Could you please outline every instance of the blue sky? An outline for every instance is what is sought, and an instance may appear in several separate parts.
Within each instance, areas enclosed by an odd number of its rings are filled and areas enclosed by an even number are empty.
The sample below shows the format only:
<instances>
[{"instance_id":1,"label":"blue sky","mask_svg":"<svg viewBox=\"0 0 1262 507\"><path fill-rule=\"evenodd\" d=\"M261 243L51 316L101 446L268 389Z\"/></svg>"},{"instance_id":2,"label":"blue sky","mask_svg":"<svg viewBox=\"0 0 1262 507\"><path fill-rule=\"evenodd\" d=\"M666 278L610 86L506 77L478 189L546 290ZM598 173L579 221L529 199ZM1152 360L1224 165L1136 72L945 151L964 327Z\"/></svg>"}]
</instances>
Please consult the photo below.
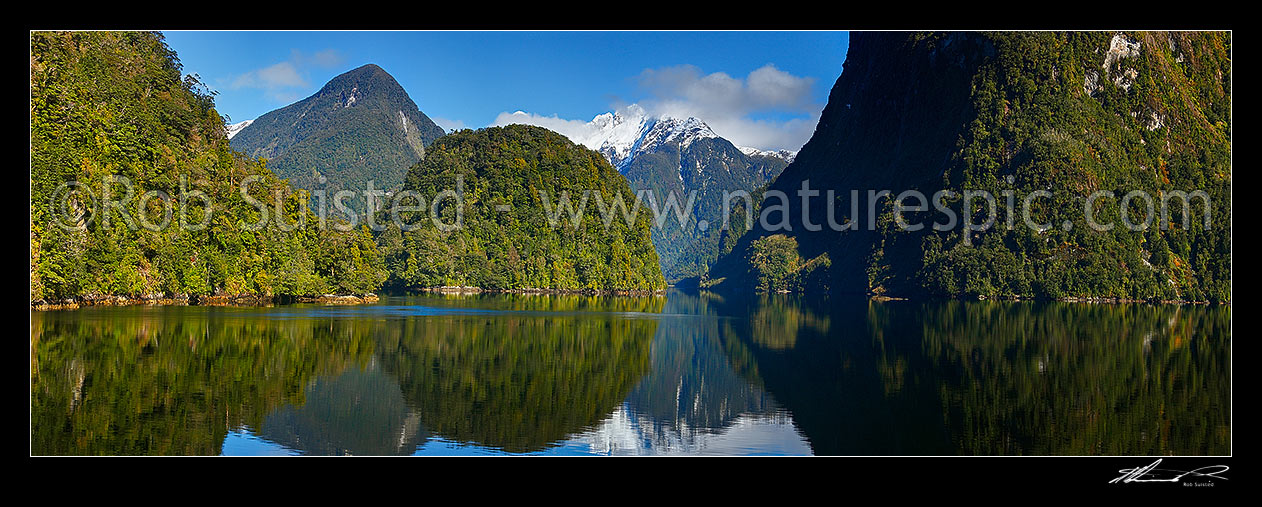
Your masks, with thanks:
<instances>
[{"instance_id":1,"label":"blue sky","mask_svg":"<svg viewBox=\"0 0 1262 507\"><path fill-rule=\"evenodd\" d=\"M651 114L695 115L710 124L715 131L739 145L770 149L797 149L809 136L844 60L849 36L843 32L285 32L167 31L165 40L180 56L185 73L196 73L218 94L217 109L235 121L251 119L311 95L333 76L367 63L377 63L397 79L423 112L445 127L478 128L494 124L510 112L521 111L537 118L581 122L631 103L646 105Z\"/></svg>"}]
</instances>

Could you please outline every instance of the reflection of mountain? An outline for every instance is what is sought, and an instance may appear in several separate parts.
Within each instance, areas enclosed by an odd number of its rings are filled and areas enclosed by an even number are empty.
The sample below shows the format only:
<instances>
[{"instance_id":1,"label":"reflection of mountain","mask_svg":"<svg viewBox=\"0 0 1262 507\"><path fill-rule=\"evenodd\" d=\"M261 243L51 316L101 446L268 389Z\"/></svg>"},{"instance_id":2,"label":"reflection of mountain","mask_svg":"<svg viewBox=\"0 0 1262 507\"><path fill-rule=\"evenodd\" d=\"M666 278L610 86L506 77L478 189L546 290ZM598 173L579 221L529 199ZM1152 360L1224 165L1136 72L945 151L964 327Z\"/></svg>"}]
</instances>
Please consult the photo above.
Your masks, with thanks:
<instances>
[{"instance_id":1,"label":"reflection of mountain","mask_svg":"<svg viewBox=\"0 0 1262 507\"><path fill-rule=\"evenodd\" d=\"M1026 454L1049 455L1143 454L1221 454L1230 451L1229 309L1173 306L1006 303L876 303L863 300L833 300L828 306L803 304L802 311L830 317L831 327L801 327L794 338L755 337L756 325L739 322L730 327L729 355L738 372L759 382L787 409L817 454ZM728 314L756 311L732 308Z\"/></svg>"},{"instance_id":2,"label":"reflection of mountain","mask_svg":"<svg viewBox=\"0 0 1262 507\"><path fill-rule=\"evenodd\" d=\"M754 453L777 455L806 455L812 453L809 445L796 431L788 414L782 411L768 414L740 414L728 421L720 428L688 428L686 421L677 421L678 425L667 428L669 421L663 421L644 414L638 414L624 406L619 407L596 428L578 435L575 440L584 444L592 453L606 455L744 455Z\"/></svg>"},{"instance_id":3,"label":"reflection of mountain","mask_svg":"<svg viewBox=\"0 0 1262 507\"><path fill-rule=\"evenodd\" d=\"M300 406L285 406L269 414L264 421L260 433L263 438L312 455L410 455L428 436L421 426L419 413L407 406L395 380L371 364L366 370L352 368L334 377L317 379L306 390L305 403Z\"/></svg>"},{"instance_id":4,"label":"reflection of mountain","mask_svg":"<svg viewBox=\"0 0 1262 507\"><path fill-rule=\"evenodd\" d=\"M639 416L634 429L653 447L690 447L700 435L716 432L729 426L739 419L767 417L778 413L778 406L763 390L737 375L730 365L724 352L720 334L721 318L710 307L711 294L691 295L676 291L669 294L663 312L671 317L663 319L658 326L652 349L652 374L645 377L627 398L627 406Z\"/></svg>"},{"instance_id":5,"label":"reflection of mountain","mask_svg":"<svg viewBox=\"0 0 1262 507\"><path fill-rule=\"evenodd\" d=\"M379 346L383 369L398 378L404 397L420 411L424 426L435 434L455 441L517 452L537 451L598 423L618 405L648 368L649 349L657 322L649 319L631 319L608 316L577 316L561 314L553 316L500 314L496 315L447 315L422 321L410 320L392 328L394 336L383 336Z\"/></svg>"},{"instance_id":6,"label":"reflection of mountain","mask_svg":"<svg viewBox=\"0 0 1262 507\"><path fill-rule=\"evenodd\" d=\"M830 313L825 306L793 298L797 306L793 311L802 317L771 322L755 319L734 321L725 328L729 354L735 367L745 376L758 382L792 413L793 420L809 442L816 455L950 454L949 437L942 425L934 423L942 416L932 400L933 390L914 393L919 395L893 400L884 397L883 381L874 366L880 359L863 333L849 334L862 326L862 307L842 301L829 302L836 308ZM757 314L760 309L780 298L752 298L732 302L724 312L731 314ZM849 325L810 326L799 324L826 320Z\"/></svg>"}]
</instances>

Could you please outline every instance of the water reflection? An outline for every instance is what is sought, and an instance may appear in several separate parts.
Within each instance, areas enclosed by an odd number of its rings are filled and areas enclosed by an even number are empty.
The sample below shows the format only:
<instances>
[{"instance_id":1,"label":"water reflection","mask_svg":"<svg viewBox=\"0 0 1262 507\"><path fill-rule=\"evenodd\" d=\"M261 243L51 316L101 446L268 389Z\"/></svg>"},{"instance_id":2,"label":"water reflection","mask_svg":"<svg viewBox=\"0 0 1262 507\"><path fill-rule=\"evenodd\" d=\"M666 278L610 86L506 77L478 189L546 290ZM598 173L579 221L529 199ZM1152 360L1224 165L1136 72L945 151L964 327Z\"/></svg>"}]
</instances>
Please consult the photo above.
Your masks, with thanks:
<instances>
[{"instance_id":1,"label":"water reflection","mask_svg":"<svg viewBox=\"0 0 1262 507\"><path fill-rule=\"evenodd\" d=\"M603 454L673 454L773 452L779 454L809 454L809 449L793 427L791 417L760 386L741 377L732 367L723 346L724 329L733 318L719 313L715 303L723 298L709 293L695 294L671 293L662 312L673 317L662 319L658 325L651 352L652 370L626 398L626 402L602 424L600 429L584 437L595 452Z\"/></svg>"},{"instance_id":2,"label":"water reflection","mask_svg":"<svg viewBox=\"0 0 1262 507\"><path fill-rule=\"evenodd\" d=\"M754 320L732 322L731 361L745 377L763 386L790 411L816 453L838 455L906 454L1047 455L1226 454L1230 452L1230 307L976 302L874 302L862 300L796 300L803 319L784 319L783 336L765 336L778 330ZM760 308L778 304L771 296L737 302L724 312L757 314Z\"/></svg>"},{"instance_id":3,"label":"water reflection","mask_svg":"<svg viewBox=\"0 0 1262 507\"><path fill-rule=\"evenodd\" d=\"M664 298L599 298L580 296L424 296L385 299L378 305L351 307L294 306L256 309L173 307L90 308L76 311L32 313L32 453L38 454L830 454L836 455L941 454L1225 454L1230 452L1230 308L1050 303L944 302L872 302L861 299L766 296L737 297L673 292Z\"/></svg>"},{"instance_id":4,"label":"water reflection","mask_svg":"<svg viewBox=\"0 0 1262 507\"><path fill-rule=\"evenodd\" d=\"M32 370L31 429L32 454L60 455L194 455L217 454L228 431L241 427L261 428L265 416L279 406L304 404L307 384L321 376L338 374L349 367L366 365L373 352L373 341L364 328L332 319L282 320L261 319L237 309L189 307L146 308L140 307L32 313L32 346L38 367Z\"/></svg>"},{"instance_id":5,"label":"water reflection","mask_svg":"<svg viewBox=\"0 0 1262 507\"><path fill-rule=\"evenodd\" d=\"M350 368L338 375L317 379L308 387L304 403L300 405L285 405L274 410L264 420L258 436L287 448L313 455L407 455L430 437L423 426L419 411L408 404L400 391L397 380L381 371L374 360L365 370Z\"/></svg>"},{"instance_id":6,"label":"water reflection","mask_svg":"<svg viewBox=\"0 0 1262 507\"><path fill-rule=\"evenodd\" d=\"M597 423L625 398L637 381L648 372L648 357L656 320L586 315L521 315L508 313L485 316L445 316L422 320L410 320L386 327L377 335L382 367L398 378L404 397L418 409L428 430L452 440L513 452L535 452Z\"/></svg>"}]
</instances>

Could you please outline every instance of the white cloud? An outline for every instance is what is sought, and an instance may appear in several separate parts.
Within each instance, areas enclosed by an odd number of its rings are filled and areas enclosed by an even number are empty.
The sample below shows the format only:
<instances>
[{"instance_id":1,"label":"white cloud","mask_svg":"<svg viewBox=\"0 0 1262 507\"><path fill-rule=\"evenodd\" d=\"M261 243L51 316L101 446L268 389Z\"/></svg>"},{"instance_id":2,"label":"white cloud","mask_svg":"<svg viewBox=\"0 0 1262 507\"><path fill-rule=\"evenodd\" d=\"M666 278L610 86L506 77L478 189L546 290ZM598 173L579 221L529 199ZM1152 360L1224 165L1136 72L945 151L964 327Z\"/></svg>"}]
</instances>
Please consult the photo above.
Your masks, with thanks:
<instances>
[{"instance_id":1,"label":"white cloud","mask_svg":"<svg viewBox=\"0 0 1262 507\"><path fill-rule=\"evenodd\" d=\"M516 111L512 113L502 112L497 117L491 126L500 126L512 124L523 124L540 126L562 134L573 140L587 138L595 127L587 121L581 120L570 120L562 119L555 115L549 117L521 111Z\"/></svg>"},{"instance_id":2,"label":"white cloud","mask_svg":"<svg viewBox=\"0 0 1262 507\"><path fill-rule=\"evenodd\" d=\"M257 88L267 90L292 87L307 87L307 82L299 73L295 65L288 60L243 74L234 79L231 86L233 89L250 88Z\"/></svg>"},{"instance_id":3,"label":"white cloud","mask_svg":"<svg viewBox=\"0 0 1262 507\"><path fill-rule=\"evenodd\" d=\"M341 66L346 60L346 59L339 50L329 48L315 53L309 56L304 56L301 52L294 50L294 55L293 60L302 64L308 64L325 68L329 68Z\"/></svg>"},{"instance_id":4,"label":"white cloud","mask_svg":"<svg viewBox=\"0 0 1262 507\"><path fill-rule=\"evenodd\" d=\"M301 91L311 87L307 78L307 70L313 67L330 68L342 65L345 59L341 53L334 49L327 49L309 55L297 50L292 50L290 59L241 74L230 79L228 87L234 90L246 88L262 90L268 98L276 102L287 103L294 101Z\"/></svg>"},{"instance_id":5,"label":"white cloud","mask_svg":"<svg viewBox=\"0 0 1262 507\"><path fill-rule=\"evenodd\" d=\"M815 78L795 76L768 64L739 79L722 72L703 74L697 66L687 65L645 70L636 78L640 86L649 95L636 103L650 116L695 117L705 122L719 135L742 147L797 150L811 137L823 106L811 97ZM541 126L566 135L572 139L584 139L596 127L587 121L519 112L498 114L494 124L525 123ZM760 115L784 117L783 120L759 118Z\"/></svg>"},{"instance_id":6,"label":"white cloud","mask_svg":"<svg viewBox=\"0 0 1262 507\"><path fill-rule=\"evenodd\" d=\"M429 116L432 121L439 126L446 132L450 132L456 130L461 130L469 128L465 122L461 120L455 120L441 117Z\"/></svg>"}]
</instances>

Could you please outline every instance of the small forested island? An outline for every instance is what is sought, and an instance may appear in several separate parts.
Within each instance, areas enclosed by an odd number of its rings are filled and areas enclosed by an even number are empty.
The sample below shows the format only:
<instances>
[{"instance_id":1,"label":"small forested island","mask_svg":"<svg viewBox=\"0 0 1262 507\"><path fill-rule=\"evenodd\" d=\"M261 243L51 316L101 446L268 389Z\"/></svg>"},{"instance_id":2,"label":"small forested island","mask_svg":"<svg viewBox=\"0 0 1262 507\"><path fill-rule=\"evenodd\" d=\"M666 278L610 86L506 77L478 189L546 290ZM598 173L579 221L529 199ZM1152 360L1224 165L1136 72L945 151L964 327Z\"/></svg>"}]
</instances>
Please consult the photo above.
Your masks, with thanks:
<instances>
[{"instance_id":1,"label":"small forested island","mask_svg":"<svg viewBox=\"0 0 1262 507\"><path fill-rule=\"evenodd\" d=\"M466 130L445 136L431 145L424 160L410 169L403 188L420 196L437 196L445 190L461 188L463 216L458 218L453 200L444 200L402 217L403 227L415 226L415 230L401 231L399 223L381 218L391 225L379 238L388 273L387 289L413 290L437 287L461 287L520 292L595 292L625 294L656 293L666 287L650 237L650 216L640 212L630 224L620 213L611 214L608 223L597 210L597 200L611 207L619 197L629 204L635 197L626 180L599 154L542 127L511 125L474 131ZM576 221L572 212L586 200L589 208ZM442 232L442 224L456 224L459 218L461 227ZM429 215L435 204L442 205L437 218Z\"/></svg>"}]
</instances>

